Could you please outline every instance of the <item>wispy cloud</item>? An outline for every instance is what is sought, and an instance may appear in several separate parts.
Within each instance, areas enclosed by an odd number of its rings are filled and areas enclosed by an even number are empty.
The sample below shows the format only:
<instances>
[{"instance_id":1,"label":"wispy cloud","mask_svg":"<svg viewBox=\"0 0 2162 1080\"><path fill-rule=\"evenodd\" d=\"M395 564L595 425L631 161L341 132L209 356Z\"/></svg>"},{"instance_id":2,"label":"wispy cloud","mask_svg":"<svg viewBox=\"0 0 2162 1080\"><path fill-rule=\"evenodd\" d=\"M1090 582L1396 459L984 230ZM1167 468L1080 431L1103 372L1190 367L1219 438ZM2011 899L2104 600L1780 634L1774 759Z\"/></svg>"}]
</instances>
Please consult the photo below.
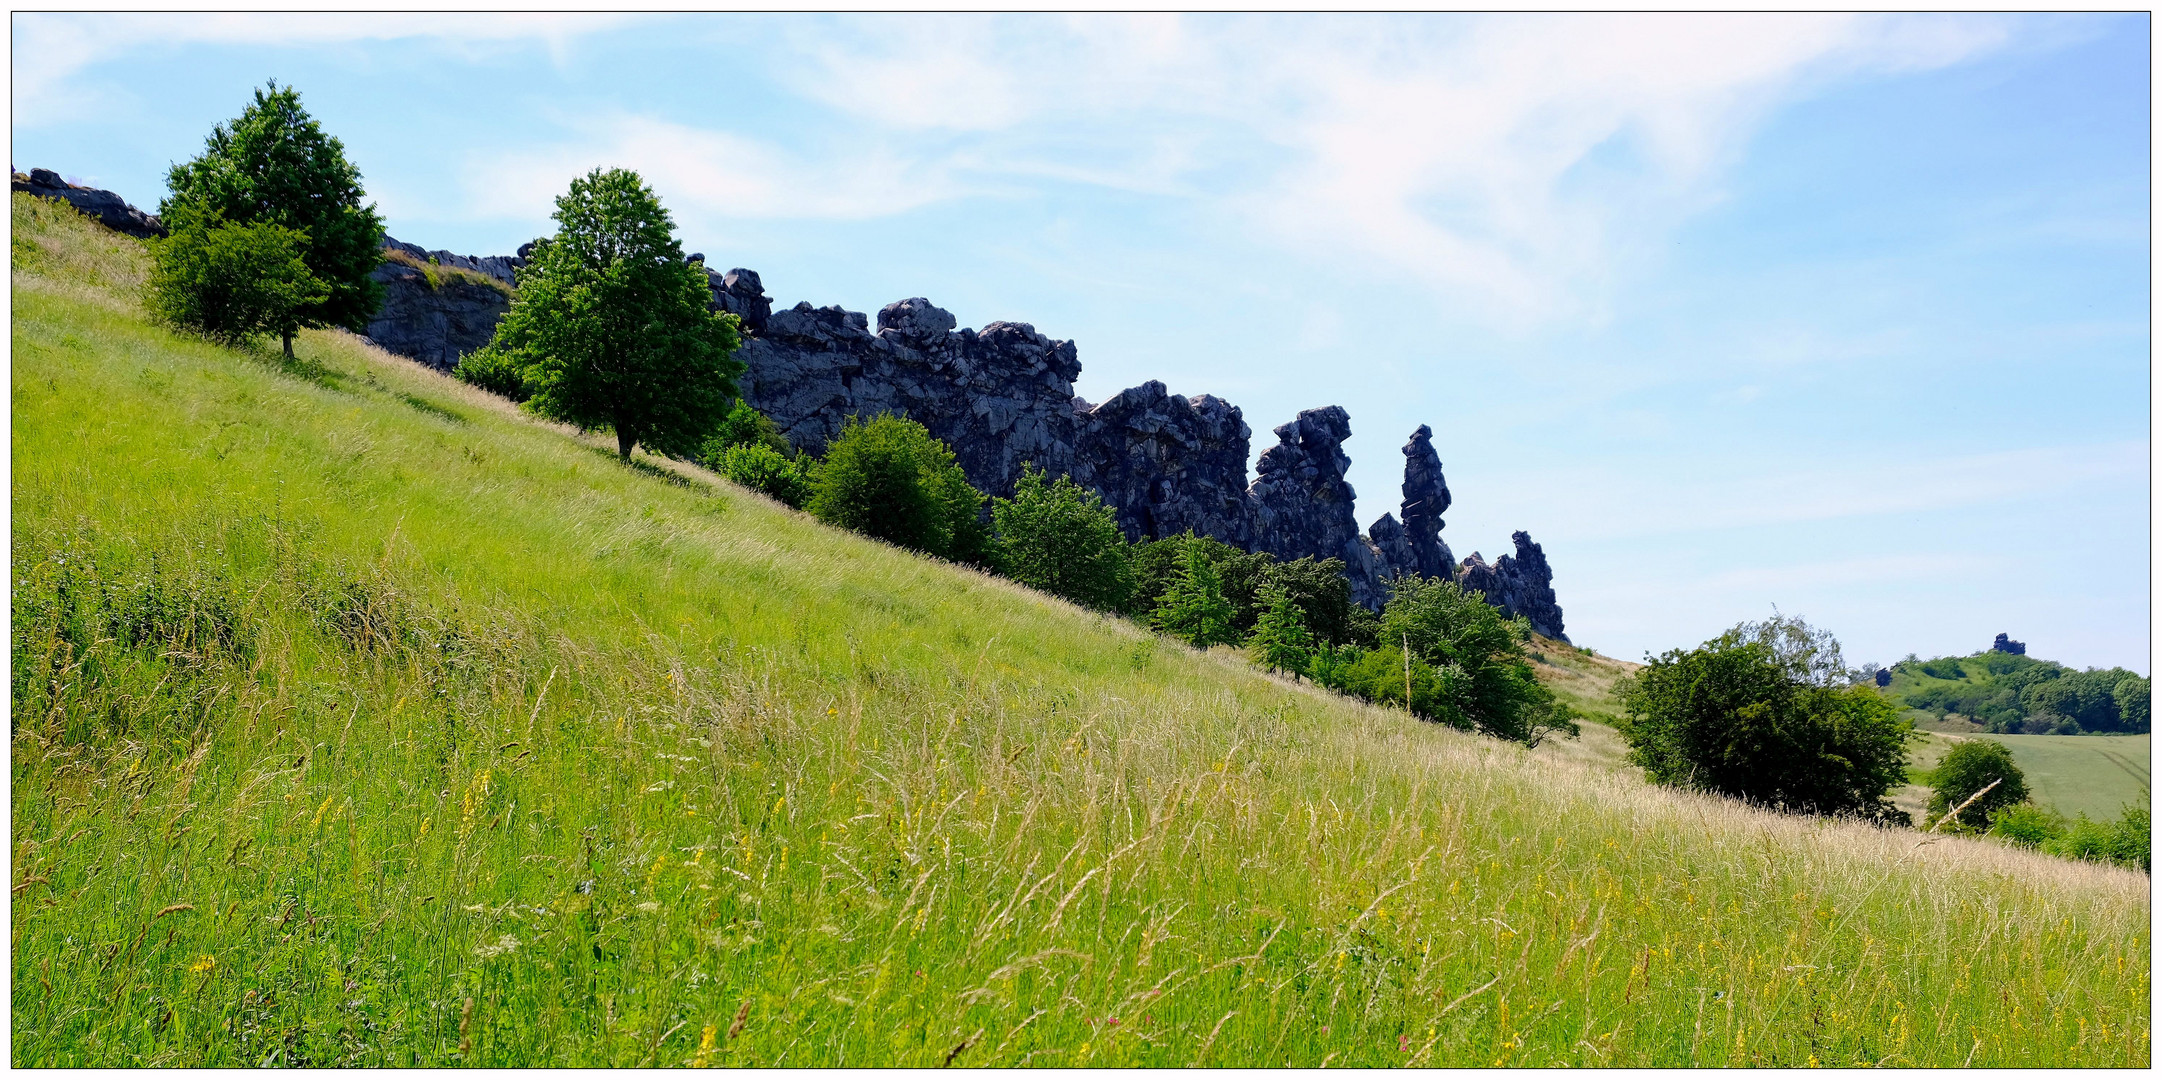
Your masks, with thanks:
<instances>
[{"instance_id":1,"label":"wispy cloud","mask_svg":"<svg viewBox=\"0 0 2162 1080\"><path fill-rule=\"evenodd\" d=\"M1675 225L1720 199L1719 178L1772 106L1836 79L1952 64L2004 44L2006 25L1989 19L1728 15L1315 19L1143 16L868 18L799 29L793 39L811 61L793 76L800 93L882 130L976 134L954 152L972 171L1045 173L1035 150L1055 131L1061 151L1088 144L1095 183L1183 193L1310 255L1345 266L1414 275L1483 317L1519 320L1562 315L1597 318L1606 285L1651 257ZM1127 149L1169 139L1183 154L1133 153Z\"/></svg>"},{"instance_id":2,"label":"wispy cloud","mask_svg":"<svg viewBox=\"0 0 2162 1080\"><path fill-rule=\"evenodd\" d=\"M711 238L723 233L728 219L799 218L854 220L902 212L958 194L963 188L952 160L913 154L892 146L860 144L843 151L810 157L744 136L637 115L610 115L579 120L567 138L529 150L510 153L474 153L463 168L469 211L482 216L522 219L544 219L571 179L597 168L632 168L661 193L683 229Z\"/></svg>"},{"instance_id":3,"label":"wispy cloud","mask_svg":"<svg viewBox=\"0 0 2162 1080\"><path fill-rule=\"evenodd\" d=\"M540 44L559 62L572 41L580 35L622 24L629 17L602 13L371 13L367 14L226 12L193 14L17 14L13 16L13 121L17 127L61 121L95 106L101 97L98 87L81 85L78 76L93 66L145 49L207 44L295 46L427 38L466 55L508 44Z\"/></svg>"}]
</instances>

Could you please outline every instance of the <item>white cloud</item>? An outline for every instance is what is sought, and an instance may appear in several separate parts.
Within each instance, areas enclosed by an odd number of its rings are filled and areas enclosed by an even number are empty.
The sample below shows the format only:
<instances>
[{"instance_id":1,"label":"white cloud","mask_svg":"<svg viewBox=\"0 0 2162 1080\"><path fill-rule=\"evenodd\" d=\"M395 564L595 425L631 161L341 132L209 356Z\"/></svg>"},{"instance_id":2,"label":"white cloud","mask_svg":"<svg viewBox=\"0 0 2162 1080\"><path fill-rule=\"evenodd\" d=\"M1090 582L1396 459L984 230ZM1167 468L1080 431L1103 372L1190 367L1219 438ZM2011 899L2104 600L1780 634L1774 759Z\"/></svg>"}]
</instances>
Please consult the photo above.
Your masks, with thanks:
<instances>
[{"instance_id":1,"label":"white cloud","mask_svg":"<svg viewBox=\"0 0 2162 1080\"><path fill-rule=\"evenodd\" d=\"M802 28L792 39L812 61L793 76L800 92L884 130L978 134L983 140L956 151L973 171L1052 175L1142 190L1181 192L1309 255L1420 278L1476 315L1516 322L1559 314L1598 318L1605 286L1641 264L1678 223L1719 199L1718 179L1770 107L1832 79L1946 65L2005 43L2003 23L1964 18L1692 14L1386 18L1143 16L876 18ZM1101 164L1086 172L1042 161L1043 148L1070 153L1080 144ZM1139 152L1170 139L1182 153Z\"/></svg>"},{"instance_id":2,"label":"white cloud","mask_svg":"<svg viewBox=\"0 0 2162 1080\"><path fill-rule=\"evenodd\" d=\"M526 152L474 154L463 173L470 213L481 218L545 219L571 179L597 168L632 168L661 195L683 231L717 238L730 218L813 218L853 220L901 212L954 195L961 189L952 164L879 145L858 145L814 160L747 137L638 116L616 115L581 121L570 139Z\"/></svg>"},{"instance_id":3,"label":"white cloud","mask_svg":"<svg viewBox=\"0 0 2162 1080\"><path fill-rule=\"evenodd\" d=\"M87 69L143 49L208 44L291 46L429 38L466 54L514 43L539 43L559 62L575 36L623 23L628 17L602 13L373 13L367 14L226 12L191 14L17 14L13 16L13 121L18 127L56 122L77 114L100 97L98 88L81 86L77 77Z\"/></svg>"}]
</instances>

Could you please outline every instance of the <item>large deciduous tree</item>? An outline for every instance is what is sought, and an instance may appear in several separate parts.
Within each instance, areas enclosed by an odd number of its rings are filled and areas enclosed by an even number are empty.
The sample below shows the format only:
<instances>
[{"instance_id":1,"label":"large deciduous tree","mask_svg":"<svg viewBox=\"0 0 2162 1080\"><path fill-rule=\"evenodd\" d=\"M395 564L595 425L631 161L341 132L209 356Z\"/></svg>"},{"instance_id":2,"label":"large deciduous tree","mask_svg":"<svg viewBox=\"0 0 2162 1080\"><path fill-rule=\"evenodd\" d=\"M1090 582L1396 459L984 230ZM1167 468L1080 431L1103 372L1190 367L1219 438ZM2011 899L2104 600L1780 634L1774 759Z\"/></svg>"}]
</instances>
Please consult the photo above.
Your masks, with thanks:
<instances>
[{"instance_id":1,"label":"large deciduous tree","mask_svg":"<svg viewBox=\"0 0 2162 1080\"><path fill-rule=\"evenodd\" d=\"M734 380L745 368L733 355L742 341L735 316L713 310L703 266L685 261L668 211L634 171L598 169L572 181L568 192L556 200L558 233L535 243L509 310L498 324L489 350L520 372L532 411L588 429L612 429L624 460L635 446L673 457L693 458L722 422L738 395Z\"/></svg>"},{"instance_id":2,"label":"large deciduous tree","mask_svg":"<svg viewBox=\"0 0 2162 1080\"><path fill-rule=\"evenodd\" d=\"M1839 684L1825 659L1837 651L1820 640L1814 649L1794 649L1792 643L1809 641L1809 635L1777 618L1767 623L1745 623L1693 650L1672 650L1656 658L1619 687L1625 714L1619 728L1631 747L1630 757L1654 782L1713 791L1803 812L1856 815L1874 820L1901 821L1907 816L1890 805L1886 793L1905 782L1906 747L1912 727L1874 687Z\"/></svg>"},{"instance_id":3,"label":"large deciduous tree","mask_svg":"<svg viewBox=\"0 0 2162 1080\"><path fill-rule=\"evenodd\" d=\"M168 220L192 218L238 226L275 226L302 234L299 257L322 288L294 307L279 330L287 357L292 356L293 335L298 326L335 326L361 332L381 304L382 288L368 276L381 261L382 223L372 203L365 205L360 171L346 159L341 141L325 133L302 106L298 92L273 82L255 92L253 101L236 120L215 127L201 156L172 167L167 178L170 193L159 209Z\"/></svg>"}]
</instances>

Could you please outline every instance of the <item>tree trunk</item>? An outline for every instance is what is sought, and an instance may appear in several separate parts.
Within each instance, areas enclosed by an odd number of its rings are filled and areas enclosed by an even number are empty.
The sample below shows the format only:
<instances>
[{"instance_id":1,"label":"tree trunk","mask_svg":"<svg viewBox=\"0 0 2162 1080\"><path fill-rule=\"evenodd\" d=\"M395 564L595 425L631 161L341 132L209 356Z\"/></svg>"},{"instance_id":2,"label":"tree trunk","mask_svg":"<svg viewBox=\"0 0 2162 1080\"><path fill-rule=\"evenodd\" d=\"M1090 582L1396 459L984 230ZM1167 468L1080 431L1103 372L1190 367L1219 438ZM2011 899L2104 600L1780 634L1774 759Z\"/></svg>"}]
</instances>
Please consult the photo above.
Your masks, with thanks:
<instances>
[{"instance_id":1,"label":"tree trunk","mask_svg":"<svg viewBox=\"0 0 2162 1080\"><path fill-rule=\"evenodd\" d=\"M293 345L294 339L294 333L289 330L282 333L283 343L283 354L286 359L291 360L295 358Z\"/></svg>"},{"instance_id":2,"label":"tree trunk","mask_svg":"<svg viewBox=\"0 0 2162 1080\"><path fill-rule=\"evenodd\" d=\"M623 427L617 426L617 432L619 447L619 456L624 462L628 461L631 451L637 440L634 433Z\"/></svg>"}]
</instances>

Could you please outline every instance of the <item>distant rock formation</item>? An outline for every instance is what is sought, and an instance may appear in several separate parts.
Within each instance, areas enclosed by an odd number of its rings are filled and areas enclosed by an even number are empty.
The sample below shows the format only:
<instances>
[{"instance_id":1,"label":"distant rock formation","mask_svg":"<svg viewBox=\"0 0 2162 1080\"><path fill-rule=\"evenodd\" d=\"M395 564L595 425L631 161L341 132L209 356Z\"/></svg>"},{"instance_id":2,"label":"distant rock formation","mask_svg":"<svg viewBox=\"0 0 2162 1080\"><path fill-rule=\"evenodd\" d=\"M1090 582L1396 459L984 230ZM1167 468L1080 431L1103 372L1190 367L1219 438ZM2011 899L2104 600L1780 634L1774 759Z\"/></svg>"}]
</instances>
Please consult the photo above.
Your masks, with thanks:
<instances>
[{"instance_id":1,"label":"distant rock formation","mask_svg":"<svg viewBox=\"0 0 2162 1080\"><path fill-rule=\"evenodd\" d=\"M384 286L384 302L366 328L365 336L381 347L442 371L452 371L465 354L488 344L498 320L509 308L508 290L515 285L515 271L526 261L520 256L471 257L427 249L385 237L385 259L369 276ZM501 287L458 274L430 274L412 262L450 269L501 283ZM393 251L405 258L391 258Z\"/></svg>"},{"instance_id":2,"label":"distant rock formation","mask_svg":"<svg viewBox=\"0 0 2162 1080\"><path fill-rule=\"evenodd\" d=\"M1996 636L1992 646L1992 651L2001 652L2016 655L2025 655L2027 650L2025 643L2009 639L2008 634L1999 632Z\"/></svg>"},{"instance_id":3,"label":"distant rock formation","mask_svg":"<svg viewBox=\"0 0 2162 1080\"><path fill-rule=\"evenodd\" d=\"M1476 551L1466 559L1458 571L1457 580L1466 589L1483 593L1488 601L1509 615L1526 617L1534 631L1551 638L1567 642L1561 611L1551 585L1551 569L1540 545L1534 543L1526 532L1518 531L1511 535L1515 546L1515 556L1503 556L1490 566Z\"/></svg>"},{"instance_id":4,"label":"distant rock formation","mask_svg":"<svg viewBox=\"0 0 2162 1080\"><path fill-rule=\"evenodd\" d=\"M1206 394L1190 398L1169 394L1163 383L1152 380L1092 407L1078 397L1072 400L1076 424L1072 470L1077 482L1093 486L1115 510L1129 539L1172 536L1189 530L1250 551L1256 547L1255 517L1246 479L1251 431L1237 407Z\"/></svg>"},{"instance_id":5,"label":"distant rock formation","mask_svg":"<svg viewBox=\"0 0 2162 1080\"><path fill-rule=\"evenodd\" d=\"M1385 569L1377 548L1359 533L1354 514L1354 490L1344 477L1351 461L1341 445L1351 434L1348 414L1339 405L1300 412L1294 420L1275 429L1279 442L1261 455L1251 490L1256 509L1255 526L1256 547L1286 560L1309 556L1343 559L1354 602L1376 609L1386 600Z\"/></svg>"},{"instance_id":6,"label":"distant rock formation","mask_svg":"<svg viewBox=\"0 0 2162 1080\"><path fill-rule=\"evenodd\" d=\"M1344 443L1352 434L1348 414L1339 406L1308 410L1282 426L1248 482L1251 431L1238 407L1209 395L1180 396L1153 380L1093 405L1073 393L1081 368L1074 342L1050 338L1026 323L993 322L978 330L958 327L956 317L919 296L886 305L873 321L864 313L803 303L777 311L755 271L705 269L714 307L737 315L744 329L742 393L798 448L821 454L852 416L907 415L949 445L972 484L992 495L1007 495L1030 463L1099 492L1131 540L1192 532L1289 560L1308 556L1343 560L1355 602L1376 610L1388 599L1390 578L1407 574L1460 581L1549 636L1565 639L1544 553L1519 532L1516 553L1490 567L1476 555L1459 567L1440 535L1451 498L1429 427L1421 426L1406 443L1401 519L1386 513L1363 535L1357 526ZM464 353L485 343L508 301L484 286L446 281L430 288L429 274L389 259L376 273L388 296L368 335L385 347L447 371ZM530 245L516 257L474 258L387 241L408 260L462 269L510 284Z\"/></svg>"},{"instance_id":7,"label":"distant rock formation","mask_svg":"<svg viewBox=\"0 0 2162 1080\"><path fill-rule=\"evenodd\" d=\"M12 173L11 190L65 201L108 228L140 238L166 235L168 230L157 217L139 210L111 191L73 185L64 180L58 173L48 169L34 168L28 174Z\"/></svg>"},{"instance_id":8,"label":"distant rock formation","mask_svg":"<svg viewBox=\"0 0 2162 1080\"><path fill-rule=\"evenodd\" d=\"M1402 451L1406 461L1400 510L1402 523L1414 564L1399 569L1413 570L1424 576L1438 578L1452 576L1457 563L1447 544L1439 538L1445 523L1441 515L1451 507L1452 498L1443 475L1441 462L1432 445L1432 431L1427 425L1421 425L1413 434Z\"/></svg>"}]
</instances>

